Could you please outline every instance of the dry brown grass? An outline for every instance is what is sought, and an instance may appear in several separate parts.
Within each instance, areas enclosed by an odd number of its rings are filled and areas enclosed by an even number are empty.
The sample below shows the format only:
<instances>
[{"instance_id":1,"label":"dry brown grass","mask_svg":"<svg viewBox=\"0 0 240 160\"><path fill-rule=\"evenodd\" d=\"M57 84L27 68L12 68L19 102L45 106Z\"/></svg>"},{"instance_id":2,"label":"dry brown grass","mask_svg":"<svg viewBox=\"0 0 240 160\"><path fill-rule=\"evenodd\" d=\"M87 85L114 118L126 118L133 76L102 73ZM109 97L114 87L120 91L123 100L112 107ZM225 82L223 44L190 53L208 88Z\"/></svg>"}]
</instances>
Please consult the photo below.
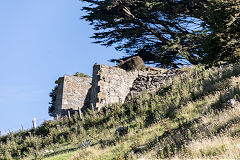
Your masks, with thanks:
<instances>
[{"instance_id":1,"label":"dry brown grass","mask_svg":"<svg viewBox=\"0 0 240 160\"><path fill-rule=\"evenodd\" d=\"M226 134L231 135L236 132L240 130L240 123L239 125L240 117L240 105L238 101L232 108L224 109L223 111L219 112L216 114L212 113L202 117L202 126L204 126L205 130L207 130L208 133L213 133L217 132L218 133L222 133Z\"/></svg>"},{"instance_id":2,"label":"dry brown grass","mask_svg":"<svg viewBox=\"0 0 240 160\"><path fill-rule=\"evenodd\" d=\"M239 159L240 155L240 138L236 137L236 138L222 135L224 136L216 136L209 138L198 140L193 141L188 144L187 147L188 153L190 157L204 159L202 158L213 159Z\"/></svg>"}]
</instances>

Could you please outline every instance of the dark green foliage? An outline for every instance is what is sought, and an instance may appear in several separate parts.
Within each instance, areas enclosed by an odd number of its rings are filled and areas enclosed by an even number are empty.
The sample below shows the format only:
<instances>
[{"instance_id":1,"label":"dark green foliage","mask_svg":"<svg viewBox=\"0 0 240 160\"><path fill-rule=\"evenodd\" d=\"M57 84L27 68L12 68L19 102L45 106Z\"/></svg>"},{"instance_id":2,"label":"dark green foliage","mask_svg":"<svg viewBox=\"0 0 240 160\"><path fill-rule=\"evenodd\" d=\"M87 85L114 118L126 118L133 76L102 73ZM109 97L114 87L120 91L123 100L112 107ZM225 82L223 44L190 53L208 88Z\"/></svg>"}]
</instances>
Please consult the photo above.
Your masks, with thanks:
<instances>
[{"instance_id":1,"label":"dark green foliage","mask_svg":"<svg viewBox=\"0 0 240 160\"><path fill-rule=\"evenodd\" d=\"M56 99L58 86L55 86L53 90L52 88L52 90L49 94L50 98L51 98L51 102L49 102L50 105L48 109L48 112L50 116L55 117L56 115L55 111L56 107Z\"/></svg>"},{"instance_id":2,"label":"dark green foliage","mask_svg":"<svg viewBox=\"0 0 240 160\"><path fill-rule=\"evenodd\" d=\"M240 18L239 14L240 10L240 2L235 0L224 0L222 1L216 0L144 0L81 0L91 5L82 8L88 13L81 18L84 19L94 26L95 34L91 37L96 39L95 43L99 43L106 46L113 46L120 51L124 51L129 55L138 55L147 63L153 63L161 67L179 67L179 65L192 64L205 64L212 65L216 64L220 61L234 62L239 60L240 52L239 42ZM112 59L112 61L120 61Z\"/></svg>"},{"instance_id":3,"label":"dark green foliage","mask_svg":"<svg viewBox=\"0 0 240 160\"><path fill-rule=\"evenodd\" d=\"M207 37L205 37L202 44L204 49L206 53L203 57L203 63L208 64L217 64L217 62L223 61L232 63L233 62L239 61L240 57L240 1L229 0L231 1L212 1L209 4L205 14L205 21L203 24L204 28L207 28L209 33Z\"/></svg>"},{"instance_id":4,"label":"dark green foliage","mask_svg":"<svg viewBox=\"0 0 240 160\"><path fill-rule=\"evenodd\" d=\"M83 73L75 72L77 73L73 76L82 77L91 77Z\"/></svg>"},{"instance_id":5,"label":"dark green foliage","mask_svg":"<svg viewBox=\"0 0 240 160\"><path fill-rule=\"evenodd\" d=\"M84 19L94 26L94 30L98 31L91 37L96 39L95 43L99 43L106 46L115 46L116 50L124 51L129 54L135 54L140 56L146 63L155 63L159 66L166 67L176 67L181 64L185 64L189 63L194 64L198 64L198 57L195 52L199 51L199 43L198 39L204 34L200 30L200 19L196 18L189 18L191 17L186 11L186 7L190 5L190 1L185 2L179 1L164 1L146 0L142 1L128 0L82 0L90 3L90 7L83 7L83 10L87 11L88 14L82 17ZM188 27L188 25L192 25L194 27Z\"/></svg>"}]
</instances>

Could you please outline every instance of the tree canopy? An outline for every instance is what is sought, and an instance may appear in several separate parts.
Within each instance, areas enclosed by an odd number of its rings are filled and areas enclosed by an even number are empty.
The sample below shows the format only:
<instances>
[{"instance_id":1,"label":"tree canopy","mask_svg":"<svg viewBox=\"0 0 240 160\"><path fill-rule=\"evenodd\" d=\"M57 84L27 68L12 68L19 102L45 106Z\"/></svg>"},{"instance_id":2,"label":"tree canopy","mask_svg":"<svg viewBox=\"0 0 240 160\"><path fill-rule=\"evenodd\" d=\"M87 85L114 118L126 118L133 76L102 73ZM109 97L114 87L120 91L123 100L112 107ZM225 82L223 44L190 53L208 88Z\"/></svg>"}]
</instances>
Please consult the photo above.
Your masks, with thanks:
<instances>
[{"instance_id":1,"label":"tree canopy","mask_svg":"<svg viewBox=\"0 0 240 160\"><path fill-rule=\"evenodd\" d=\"M225 60L232 61L239 58L239 12L240 10L238 1L202 0L81 0L90 4L82 9L88 13L81 18L89 22L94 26L95 34L91 37L97 40L94 42L106 46L113 46L120 51L124 51L128 56L133 55L139 55L147 63L153 63L161 67L177 67L180 65L205 63L210 64Z\"/></svg>"},{"instance_id":2,"label":"tree canopy","mask_svg":"<svg viewBox=\"0 0 240 160\"><path fill-rule=\"evenodd\" d=\"M240 1L238 0L233 1L227 0L229 1L212 1L209 6L211 6L206 11L206 15L203 24L204 28L208 28L209 34L203 39L202 44L205 54L203 59L203 63L208 64L215 64L220 61L234 62L239 61L240 57Z\"/></svg>"}]
</instances>

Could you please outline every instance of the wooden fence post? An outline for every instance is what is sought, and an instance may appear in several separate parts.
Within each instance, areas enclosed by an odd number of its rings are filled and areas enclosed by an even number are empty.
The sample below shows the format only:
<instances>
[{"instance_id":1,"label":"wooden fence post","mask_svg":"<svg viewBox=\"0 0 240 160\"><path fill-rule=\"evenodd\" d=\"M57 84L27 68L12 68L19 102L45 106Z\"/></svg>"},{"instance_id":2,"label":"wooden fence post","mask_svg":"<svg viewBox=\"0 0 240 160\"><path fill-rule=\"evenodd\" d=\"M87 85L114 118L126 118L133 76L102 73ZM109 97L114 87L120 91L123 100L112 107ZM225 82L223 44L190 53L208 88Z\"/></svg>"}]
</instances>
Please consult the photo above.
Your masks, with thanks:
<instances>
[{"instance_id":1,"label":"wooden fence post","mask_svg":"<svg viewBox=\"0 0 240 160\"><path fill-rule=\"evenodd\" d=\"M33 122L33 126L35 130L37 127L36 120L35 116L32 122Z\"/></svg>"},{"instance_id":2,"label":"wooden fence post","mask_svg":"<svg viewBox=\"0 0 240 160\"><path fill-rule=\"evenodd\" d=\"M69 121L71 117L70 112L68 109L68 115Z\"/></svg>"},{"instance_id":3,"label":"wooden fence post","mask_svg":"<svg viewBox=\"0 0 240 160\"><path fill-rule=\"evenodd\" d=\"M120 97L119 99L119 105L123 104L122 103L122 99Z\"/></svg>"},{"instance_id":4,"label":"wooden fence post","mask_svg":"<svg viewBox=\"0 0 240 160\"><path fill-rule=\"evenodd\" d=\"M81 120L83 119L81 111L81 108L79 107L78 106L79 116Z\"/></svg>"},{"instance_id":5,"label":"wooden fence post","mask_svg":"<svg viewBox=\"0 0 240 160\"><path fill-rule=\"evenodd\" d=\"M95 112L93 104L91 102L91 106L93 113L94 115L95 113Z\"/></svg>"}]
</instances>

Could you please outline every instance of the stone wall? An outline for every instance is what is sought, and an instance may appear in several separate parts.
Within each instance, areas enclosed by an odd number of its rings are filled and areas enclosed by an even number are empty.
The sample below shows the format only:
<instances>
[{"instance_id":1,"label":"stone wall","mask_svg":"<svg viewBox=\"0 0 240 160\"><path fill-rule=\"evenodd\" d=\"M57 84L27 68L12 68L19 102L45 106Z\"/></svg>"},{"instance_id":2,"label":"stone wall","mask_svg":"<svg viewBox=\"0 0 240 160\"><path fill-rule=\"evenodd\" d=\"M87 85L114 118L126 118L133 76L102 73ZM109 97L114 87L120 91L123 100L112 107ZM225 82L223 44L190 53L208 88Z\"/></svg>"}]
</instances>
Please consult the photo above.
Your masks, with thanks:
<instances>
[{"instance_id":1,"label":"stone wall","mask_svg":"<svg viewBox=\"0 0 240 160\"><path fill-rule=\"evenodd\" d=\"M91 86L92 78L85 77L69 76L64 76L58 85L59 89L57 90L61 93L58 93L57 98L58 103L57 108L58 108L57 111L58 114L65 114L64 111L71 110L78 110L78 107L82 108L82 107L90 104L90 95L91 89L90 91Z\"/></svg>"},{"instance_id":2,"label":"stone wall","mask_svg":"<svg viewBox=\"0 0 240 160\"><path fill-rule=\"evenodd\" d=\"M132 86L134 81L138 76L140 71L136 71L128 72L120 68L116 67L107 66L101 65L94 65L93 72L92 92L92 96L91 102L95 108L99 109L105 105L111 104L114 103L123 103L129 91Z\"/></svg>"},{"instance_id":3,"label":"stone wall","mask_svg":"<svg viewBox=\"0 0 240 160\"><path fill-rule=\"evenodd\" d=\"M53 111L57 114L60 114L62 109L62 103L63 91L63 87L64 79L65 78L61 77L55 82L57 85L56 102L55 100L54 104L56 107L55 106L55 111Z\"/></svg>"},{"instance_id":4,"label":"stone wall","mask_svg":"<svg viewBox=\"0 0 240 160\"><path fill-rule=\"evenodd\" d=\"M170 70L160 69L157 71L141 72L138 77L134 80L132 87L130 89L128 96L135 96L140 94L143 92L147 92L154 91L160 88L165 84L172 80L172 79L179 71L178 69Z\"/></svg>"}]
</instances>

